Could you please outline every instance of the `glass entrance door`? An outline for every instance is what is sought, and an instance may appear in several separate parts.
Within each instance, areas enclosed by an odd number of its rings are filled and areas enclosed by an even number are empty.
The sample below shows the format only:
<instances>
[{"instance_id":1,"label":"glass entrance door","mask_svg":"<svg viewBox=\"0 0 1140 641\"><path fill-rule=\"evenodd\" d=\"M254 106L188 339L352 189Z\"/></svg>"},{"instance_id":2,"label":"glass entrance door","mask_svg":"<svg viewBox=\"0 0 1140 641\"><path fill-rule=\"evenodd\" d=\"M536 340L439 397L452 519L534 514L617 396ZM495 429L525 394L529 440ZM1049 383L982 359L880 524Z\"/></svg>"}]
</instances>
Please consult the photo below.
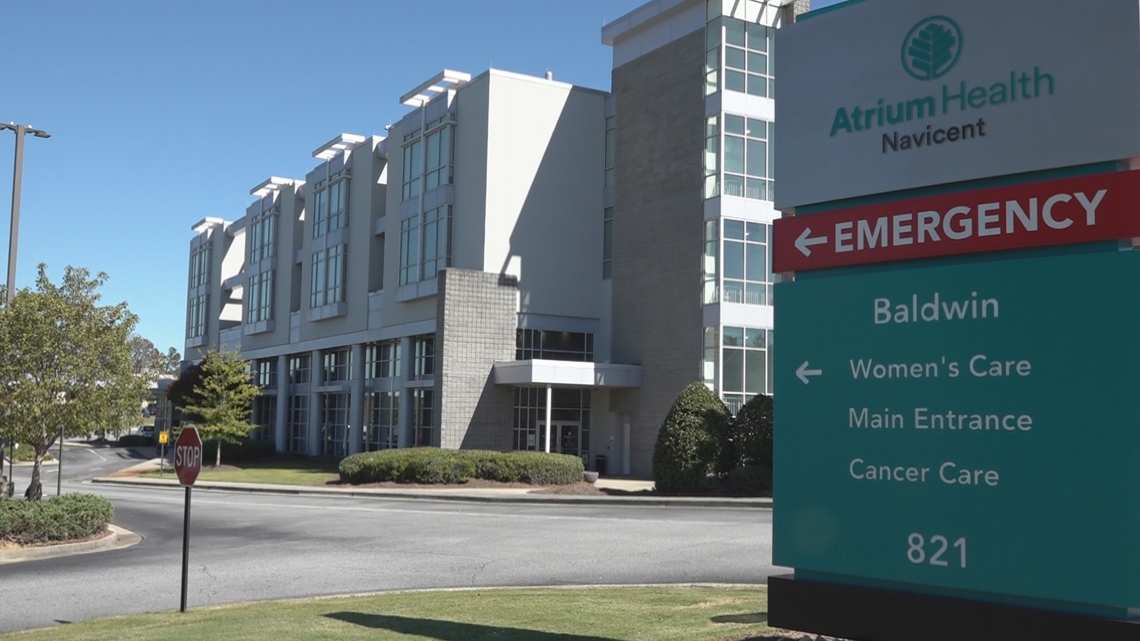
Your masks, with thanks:
<instances>
[{"instance_id":1,"label":"glass entrance door","mask_svg":"<svg viewBox=\"0 0 1140 641\"><path fill-rule=\"evenodd\" d=\"M552 441L550 450L551 452L567 454L581 457L589 454L582 449L581 430L581 424L576 422L552 422L550 432ZM545 451L545 423L540 422L538 429L538 451Z\"/></svg>"}]
</instances>

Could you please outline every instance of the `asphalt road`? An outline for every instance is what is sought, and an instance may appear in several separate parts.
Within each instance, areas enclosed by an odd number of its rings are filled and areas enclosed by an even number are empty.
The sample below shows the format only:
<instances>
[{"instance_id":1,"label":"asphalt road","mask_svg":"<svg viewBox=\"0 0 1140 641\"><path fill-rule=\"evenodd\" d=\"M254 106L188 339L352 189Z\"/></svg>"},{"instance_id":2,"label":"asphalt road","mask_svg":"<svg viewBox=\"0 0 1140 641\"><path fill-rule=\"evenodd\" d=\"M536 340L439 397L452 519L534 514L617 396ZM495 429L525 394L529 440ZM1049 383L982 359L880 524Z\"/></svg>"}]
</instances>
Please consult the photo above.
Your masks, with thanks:
<instances>
[{"instance_id":1,"label":"asphalt road","mask_svg":"<svg viewBox=\"0 0 1140 641\"><path fill-rule=\"evenodd\" d=\"M242 601L418 588L702 582L761 583L780 570L771 566L771 511L752 508L734 509L663 507L485 504L414 500L264 495L198 489L193 493L188 607ZM119 450L66 449L64 465L64 492L79 490L107 495L116 506L116 523L144 536L141 543L128 549L0 566L0 633L102 616L176 609L179 602L183 489L81 485L71 478L102 473L125 465ZM45 477L45 495L54 493L54 477Z\"/></svg>"}]
</instances>

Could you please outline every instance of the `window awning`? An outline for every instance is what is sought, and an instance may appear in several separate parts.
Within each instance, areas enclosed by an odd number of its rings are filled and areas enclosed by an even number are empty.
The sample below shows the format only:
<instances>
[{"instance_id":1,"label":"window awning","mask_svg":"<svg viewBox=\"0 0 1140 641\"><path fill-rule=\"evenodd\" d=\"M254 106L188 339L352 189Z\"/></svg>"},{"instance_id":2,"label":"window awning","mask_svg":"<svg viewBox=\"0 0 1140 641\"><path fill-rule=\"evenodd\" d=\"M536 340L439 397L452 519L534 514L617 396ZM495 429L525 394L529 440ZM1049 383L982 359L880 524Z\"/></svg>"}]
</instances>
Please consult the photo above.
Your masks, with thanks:
<instances>
[{"instance_id":1,"label":"window awning","mask_svg":"<svg viewBox=\"0 0 1140 641\"><path fill-rule=\"evenodd\" d=\"M642 367L638 365L631 365L570 361L546 360L532 360L497 362L493 365L493 380L496 385L578 387L601 388L639 388L642 383Z\"/></svg>"}]
</instances>

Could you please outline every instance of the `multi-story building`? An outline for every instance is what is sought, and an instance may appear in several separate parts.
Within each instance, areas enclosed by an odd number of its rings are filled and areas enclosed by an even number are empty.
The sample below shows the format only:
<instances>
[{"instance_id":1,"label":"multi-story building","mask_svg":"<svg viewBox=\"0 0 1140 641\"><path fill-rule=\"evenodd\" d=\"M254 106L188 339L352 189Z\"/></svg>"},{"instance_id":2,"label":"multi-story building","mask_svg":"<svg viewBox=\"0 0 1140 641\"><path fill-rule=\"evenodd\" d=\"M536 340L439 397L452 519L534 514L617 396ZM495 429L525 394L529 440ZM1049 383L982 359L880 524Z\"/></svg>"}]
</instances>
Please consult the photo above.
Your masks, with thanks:
<instances>
[{"instance_id":1,"label":"multi-story building","mask_svg":"<svg viewBox=\"0 0 1140 641\"><path fill-rule=\"evenodd\" d=\"M256 199L238 221L204 220L192 244L186 357L208 347L240 349L263 392L252 412L259 437L274 440L279 450L339 456L374 449L421 446L558 451L578 455L591 467L604 463L608 473L649 475L655 436L673 400L686 384L703 379L734 408L757 393L771 393L772 283L768 245L775 182L771 162L774 123L773 30L794 17L804 0L654 0L603 28L602 38L614 49L613 93L491 69L475 78L447 69L400 98L410 111L381 138L341 134L312 153L317 163L304 179L269 178L250 192Z\"/></svg>"}]
</instances>

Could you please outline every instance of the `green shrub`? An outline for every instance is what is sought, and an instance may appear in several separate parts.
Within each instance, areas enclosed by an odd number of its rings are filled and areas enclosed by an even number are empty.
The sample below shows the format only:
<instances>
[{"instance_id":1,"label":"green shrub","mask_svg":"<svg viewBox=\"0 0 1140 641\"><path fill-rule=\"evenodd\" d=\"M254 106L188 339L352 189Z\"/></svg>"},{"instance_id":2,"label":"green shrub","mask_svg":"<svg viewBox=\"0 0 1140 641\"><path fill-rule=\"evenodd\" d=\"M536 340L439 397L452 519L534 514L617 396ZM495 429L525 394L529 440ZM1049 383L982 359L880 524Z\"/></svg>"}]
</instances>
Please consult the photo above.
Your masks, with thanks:
<instances>
[{"instance_id":1,"label":"green shrub","mask_svg":"<svg viewBox=\"0 0 1140 641\"><path fill-rule=\"evenodd\" d=\"M723 486L726 493L737 496L769 496L771 492L772 471L770 466L748 466L735 468L726 475Z\"/></svg>"},{"instance_id":2,"label":"green shrub","mask_svg":"<svg viewBox=\"0 0 1140 641\"><path fill-rule=\"evenodd\" d=\"M473 478L504 482L518 482L542 485L575 483L583 479L584 466L580 458L569 455L534 452L497 452L481 450L445 450L436 447L386 450L357 454L343 459L339 467L341 482L353 484L392 482L426 484L463 484Z\"/></svg>"},{"instance_id":3,"label":"green shrub","mask_svg":"<svg viewBox=\"0 0 1140 641\"><path fill-rule=\"evenodd\" d=\"M771 473L773 458L773 400L770 396L756 395L741 408L732 422L731 433L732 447L735 459L733 467L749 466L767 469L769 475L767 481L769 488L771 483Z\"/></svg>"},{"instance_id":4,"label":"green shrub","mask_svg":"<svg viewBox=\"0 0 1140 641\"><path fill-rule=\"evenodd\" d=\"M656 490L668 494L705 492L715 475L729 413L723 402L702 382L694 382L684 389L672 406L657 436L652 463Z\"/></svg>"},{"instance_id":5,"label":"green shrub","mask_svg":"<svg viewBox=\"0 0 1140 641\"><path fill-rule=\"evenodd\" d=\"M223 464L253 460L270 456L276 453L275 444L270 441L244 438L240 438L236 443L224 442L222 446L222 460ZM217 440L208 440L203 443L202 458L204 465L212 465L216 459L217 445Z\"/></svg>"},{"instance_id":6,"label":"green shrub","mask_svg":"<svg viewBox=\"0 0 1140 641\"><path fill-rule=\"evenodd\" d=\"M85 538L105 530L114 517L114 509L111 503L103 497L89 494L68 494L40 501L10 500L0 502L0 541L14 542L23 545Z\"/></svg>"}]
</instances>

